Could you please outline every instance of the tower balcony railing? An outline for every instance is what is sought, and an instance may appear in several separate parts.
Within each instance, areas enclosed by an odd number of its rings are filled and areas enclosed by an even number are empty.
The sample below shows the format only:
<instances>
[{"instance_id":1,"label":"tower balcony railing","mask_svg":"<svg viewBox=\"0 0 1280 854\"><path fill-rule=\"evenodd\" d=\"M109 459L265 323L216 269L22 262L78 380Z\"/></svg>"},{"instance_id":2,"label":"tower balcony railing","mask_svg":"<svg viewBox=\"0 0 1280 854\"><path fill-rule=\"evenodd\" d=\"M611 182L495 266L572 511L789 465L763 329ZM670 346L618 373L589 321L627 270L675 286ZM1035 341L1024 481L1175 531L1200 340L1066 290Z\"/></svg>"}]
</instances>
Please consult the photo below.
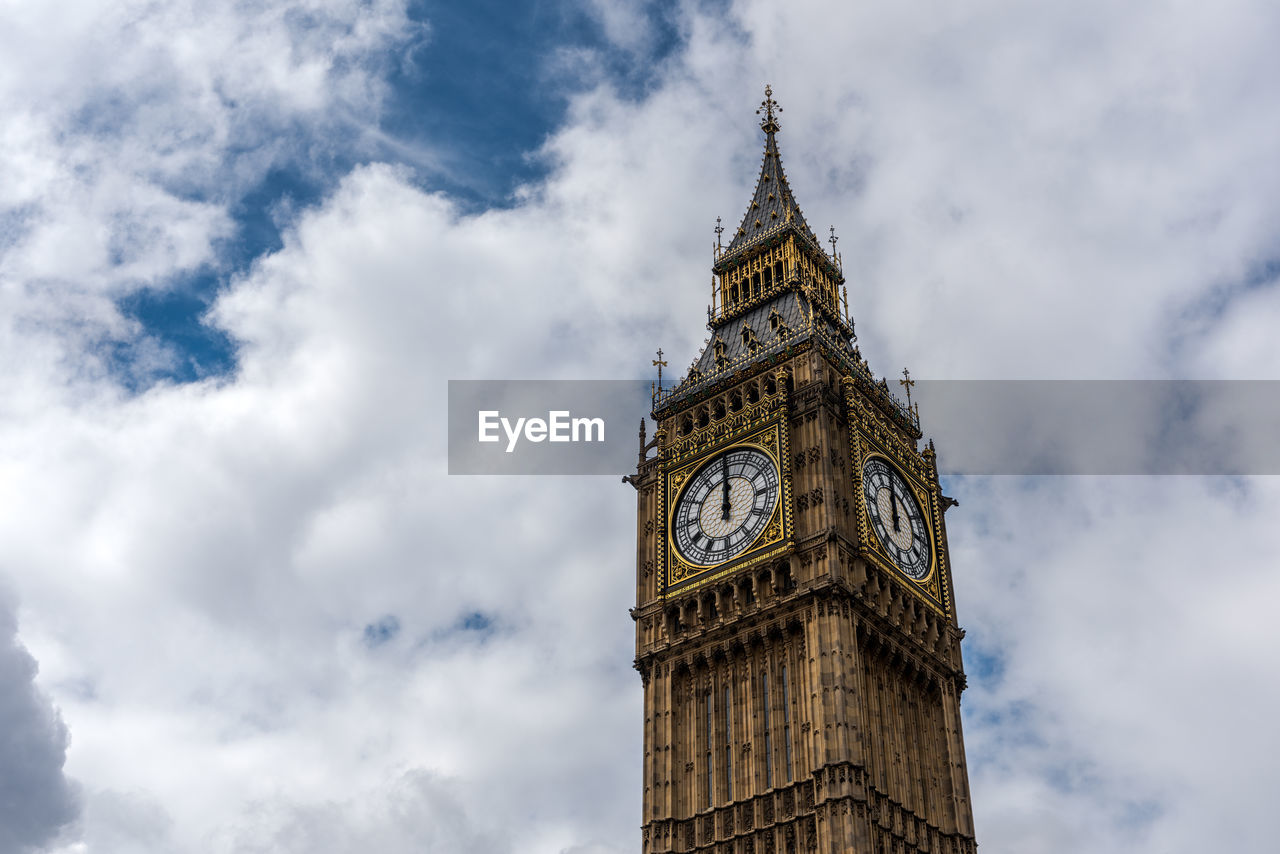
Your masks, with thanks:
<instances>
[{"instance_id":1,"label":"tower balcony railing","mask_svg":"<svg viewBox=\"0 0 1280 854\"><path fill-rule=\"evenodd\" d=\"M812 331L815 338L827 344L829 350L835 355L838 362L855 376L864 380L865 386L881 398L882 402L887 404L890 412L898 415L900 419L919 432L920 426L918 411L902 401L888 389L887 381L877 381L865 361L858 358L847 351L847 341L842 348L836 341L822 326L815 326Z\"/></svg>"},{"instance_id":2,"label":"tower balcony railing","mask_svg":"<svg viewBox=\"0 0 1280 854\"><path fill-rule=\"evenodd\" d=\"M734 358L725 360L713 370L703 373L692 369L685 379L671 388L656 387L651 396L652 409L655 414L678 400L686 398L700 390L714 385L722 379L732 376L742 368L785 350L799 341L803 340L803 333L792 332L786 335L780 335L767 344L745 352Z\"/></svg>"},{"instance_id":3,"label":"tower balcony railing","mask_svg":"<svg viewBox=\"0 0 1280 854\"><path fill-rule=\"evenodd\" d=\"M842 315L838 301L833 303L830 297L826 296L815 281L792 268L782 278L776 279L757 293L731 302L720 301L718 305L708 306L708 326L712 327L745 315L754 309L767 303L779 295L788 291L801 294L821 312L837 323L848 326L851 322L847 315L847 304Z\"/></svg>"}]
</instances>

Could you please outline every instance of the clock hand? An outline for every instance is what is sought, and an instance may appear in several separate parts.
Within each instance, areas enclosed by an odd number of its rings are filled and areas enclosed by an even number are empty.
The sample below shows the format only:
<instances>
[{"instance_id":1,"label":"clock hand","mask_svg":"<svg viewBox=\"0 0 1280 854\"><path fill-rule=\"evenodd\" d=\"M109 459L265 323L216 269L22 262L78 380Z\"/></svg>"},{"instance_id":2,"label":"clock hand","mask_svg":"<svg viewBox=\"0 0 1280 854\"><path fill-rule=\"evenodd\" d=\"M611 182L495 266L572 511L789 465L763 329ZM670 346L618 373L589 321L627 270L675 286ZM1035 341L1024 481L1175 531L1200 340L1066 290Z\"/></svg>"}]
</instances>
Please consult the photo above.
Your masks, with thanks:
<instances>
[{"instance_id":1,"label":"clock hand","mask_svg":"<svg viewBox=\"0 0 1280 854\"><path fill-rule=\"evenodd\" d=\"M729 486L728 482L729 476L726 456L722 458L722 481L723 489L722 520L729 520L731 513L731 504L729 494Z\"/></svg>"},{"instance_id":2,"label":"clock hand","mask_svg":"<svg viewBox=\"0 0 1280 854\"><path fill-rule=\"evenodd\" d=\"M890 478L891 482L891 516L895 534L900 530L896 488L896 479Z\"/></svg>"}]
</instances>

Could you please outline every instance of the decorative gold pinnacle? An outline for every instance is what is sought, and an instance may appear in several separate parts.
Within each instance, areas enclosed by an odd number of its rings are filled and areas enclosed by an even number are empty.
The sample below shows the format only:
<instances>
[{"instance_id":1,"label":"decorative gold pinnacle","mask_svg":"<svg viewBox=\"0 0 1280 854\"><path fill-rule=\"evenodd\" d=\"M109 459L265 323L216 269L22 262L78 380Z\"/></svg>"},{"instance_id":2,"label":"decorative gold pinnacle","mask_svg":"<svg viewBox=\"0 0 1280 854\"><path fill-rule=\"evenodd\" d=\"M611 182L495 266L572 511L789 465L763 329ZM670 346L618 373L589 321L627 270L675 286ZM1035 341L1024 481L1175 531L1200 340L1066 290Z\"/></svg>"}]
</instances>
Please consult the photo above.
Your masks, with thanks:
<instances>
[{"instance_id":1,"label":"decorative gold pinnacle","mask_svg":"<svg viewBox=\"0 0 1280 854\"><path fill-rule=\"evenodd\" d=\"M758 116L763 112L765 116L761 123L762 129L767 133L776 133L781 129L774 112L781 113L782 109L774 99L773 101L771 86L766 83L765 92L766 98L761 103L761 107L756 111Z\"/></svg>"},{"instance_id":2,"label":"decorative gold pinnacle","mask_svg":"<svg viewBox=\"0 0 1280 854\"><path fill-rule=\"evenodd\" d=\"M907 402L909 411L914 411L918 419L918 403L913 410L911 398L911 389L916 383L910 376L908 369L904 368L903 373L904 378L898 381L906 390Z\"/></svg>"}]
</instances>

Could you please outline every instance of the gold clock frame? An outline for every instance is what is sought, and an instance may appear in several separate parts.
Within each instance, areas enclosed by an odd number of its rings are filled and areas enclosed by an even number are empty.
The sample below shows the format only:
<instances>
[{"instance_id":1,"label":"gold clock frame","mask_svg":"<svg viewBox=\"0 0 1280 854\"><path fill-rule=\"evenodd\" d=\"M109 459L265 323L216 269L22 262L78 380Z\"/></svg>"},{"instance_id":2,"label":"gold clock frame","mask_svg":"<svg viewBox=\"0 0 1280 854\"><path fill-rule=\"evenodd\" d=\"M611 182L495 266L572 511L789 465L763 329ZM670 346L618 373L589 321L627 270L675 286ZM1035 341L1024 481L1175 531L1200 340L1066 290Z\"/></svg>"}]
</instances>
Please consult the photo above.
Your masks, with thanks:
<instances>
[{"instance_id":1,"label":"gold clock frame","mask_svg":"<svg viewBox=\"0 0 1280 854\"><path fill-rule=\"evenodd\" d=\"M863 492L861 504L874 546L882 552L882 556L889 560L900 573L917 585L927 585L934 577L938 570L937 550L937 541L930 516L925 509L928 505L928 492L908 474L887 455L876 451L870 451L863 455L859 472L859 487ZM923 577L916 579L902 571L889 556L878 536L873 532L869 511L866 502L864 475L865 467L870 460L880 459L901 476L912 493L912 497L926 522L926 535L929 539L929 558L928 569Z\"/></svg>"},{"instance_id":2,"label":"gold clock frame","mask_svg":"<svg viewBox=\"0 0 1280 854\"><path fill-rule=\"evenodd\" d=\"M914 443L908 444L890 422L858 400L850 383L845 386L845 400L848 417L849 440L856 506L857 532L865 558L888 572L930 608L942 615L949 615L950 594L942 525L940 491L937 486L932 456L915 451ZM863 484L863 471L866 461L878 457L899 473L912 492L925 518L930 544L930 566L924 578L916 580L902 570L883 547L872 527Z\"/></svg>"},{"instance_id":3,"label":"gold clock frame","mask_svg":"<svg viewBox=\"0 0 1280 854\"><path fill-rule=\"evenodd\" d=\"M785 417L777 417L761 426L731 437L665 471L660 481L662 492L659 508L664 536L658 541L663 553L660 557L662 596L686 592L783 554L793 548L792 535L793 530L789 432ZM669 522L673 518L676 504L694 475L715 457L739 447L747 447L764 452L777 468L779 487L778 500L771 518L755 541L739 555L723 563L703 565L684 560L676 549Z\"/></svg>"}]
</instances>

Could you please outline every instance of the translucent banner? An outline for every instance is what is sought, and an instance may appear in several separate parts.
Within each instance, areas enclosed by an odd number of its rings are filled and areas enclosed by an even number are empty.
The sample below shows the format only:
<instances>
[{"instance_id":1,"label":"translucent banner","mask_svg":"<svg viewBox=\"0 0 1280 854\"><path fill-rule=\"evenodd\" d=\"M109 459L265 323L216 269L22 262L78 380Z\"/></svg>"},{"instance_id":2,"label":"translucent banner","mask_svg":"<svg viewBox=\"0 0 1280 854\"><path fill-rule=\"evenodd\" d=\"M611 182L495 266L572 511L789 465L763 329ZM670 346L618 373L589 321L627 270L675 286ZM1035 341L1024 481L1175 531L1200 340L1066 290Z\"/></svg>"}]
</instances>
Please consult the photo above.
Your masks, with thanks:
<instances>
[{"instance_id":1,"label":"translucent banner","mask_svg":"<svg viewBox=\"0 0 1280 854\"><path fill-rule=\"evenodd\" d=\"M943 475L1156 475L1179 474L1218 475L1280 474L1280 381L937 381L919 380L912 391L926 436L934 438ZM490 381L449 381L448 456L450 474L624 474L636 470L641 419L647 417L651 403L649 381Z\"/></svg>"}]
</instances>

